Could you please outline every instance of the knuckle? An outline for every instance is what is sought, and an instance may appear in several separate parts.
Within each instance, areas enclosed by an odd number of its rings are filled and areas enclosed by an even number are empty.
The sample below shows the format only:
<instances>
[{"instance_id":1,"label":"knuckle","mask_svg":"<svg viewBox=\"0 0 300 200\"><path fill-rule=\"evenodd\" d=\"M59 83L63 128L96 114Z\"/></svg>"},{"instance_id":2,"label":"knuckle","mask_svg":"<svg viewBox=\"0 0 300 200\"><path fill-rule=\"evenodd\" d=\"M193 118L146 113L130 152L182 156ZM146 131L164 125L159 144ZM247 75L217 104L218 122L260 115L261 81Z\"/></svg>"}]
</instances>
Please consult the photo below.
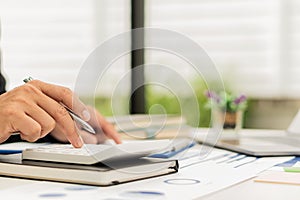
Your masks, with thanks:
<instances>
[{"instance_id":1,"label":"knuckle","mask_svg":"<svg viewBox=\"0 0 300 200\"><path fill-rule=\"evenodd\" d=\"M11 102L16 104L14 105L22 105L23 106L30 105L30 103L28 99L25 97L28 95L24 96L26 95L22 96L16 96Z\"/></svg>"},{"instance_id":2,"label":"knuckle","mask_svg":"<svg viewBox=\"0 0 300 200\"><path fill-rule=\"evenodd\" d=\"M54 129L56 126L56 122L54 120L50 120L49 122L49 126L48 126L50 130L50 131Z\"/></svg>"},{"instance_id":3,"label":"knuckle","mask_svg":"<svg viewBox=\"0 0 300 200\"><path fill-rule=\"evenodd\" d=\"M8 139L10 135L7 133L5 134L0 134L0 143L1 143Z\"/></svg>"},{"instance_id":4,"label":"knuckle","mask_svg":"<svg viewBox=\"0 0 300 200\"><path fill-rule=\"evenodd\" d=\"M46 125L43 126L43 128L42 132L48 133L54 129L56 125L55 121L53 120L49 120Z\"/></svg>"},{"instance_id":5,"label":"knuckle","mask_svg":"<svg viewBox=\"0 0 300 200\"><path fill-rule=\"evenodd\" d=\"M3 112L5 116L13 116L17 115L18 111L18 110L12 107L7 107L3 109Z\"/></svg>"},{"instance_id":6,"label":"knuckle","mask_svg":"<svg viewBox=\"0 0 300 200\"><path fill-rule=\"evenodd\" d=\"M40 80L34 79L36 80L31 80L30 83L36 85L40 84L42 82Z\"/></svg>"},{"instance_id":7,"label":"knuckle","mask_svg":"<svg viewBox=\"0 0 300 200\"><path fill-rule=\"evenodd\" d=\"M69 115L68 111L63 107L64 106L59 105L55 112L57 120L61 120L66 119Z\"/></svg>"},{"instance_id":8,"label":"knuckle","mask_svg":"<svg viewBox=\"0 0 300 200\"><path fill-rule=\"evenodd\" d=\"M22 140L25 140L29 142L35 142L40 138L39 135L40 134L32 134L26 135L22 134L21 136Z\"/></svg>"},{"instance_id":9,"label":"knuckle","mask_svg":"<svg viewBox=\"0 0 300 200\"><path fill-rule=\"evenodd\" d=\"M19 88L21 89L21 90L26 93L37 93L38 89L32 85L30 84L25 84Z\"/></svg>"},{"instance_id":10,"label":"knuckle","mask_svg":"<svg viewBox=\"0 0 300 200\"><path fill-rule=\"evenodd\" d=\"M39 136L41 132L41 127L39 126L33 126L31 129L32 133L29 135L34 136Z\"/></svg>"},{"instance_id":11,"label":"knuckle","mask_svg":"<svg viewBox=\"0 0 300 200\"><path fill-rule=\"evenodd\" d=\"M29 85L35 87L39 87L41 85L41 81L40 80L36 80L35 78L35 80L31 80L28 84L23 84L25 85Z\"/></svg>"},{"instance_id":12,"label":"knuckle","mask_svg":"<svg viewBox=\"0 0 300 200\"><path fill-rule=\"evenodd\" d=\"M21 138L21 139L29 142L34 142L31 137L27 136L29 135L23 135L22 133Z\"/></svg>"},{"instance_id":13,"label":"knuckle","mask_svg":"<svg viewBox=\"0 0 300 200\"><path fill-rule=\"evenodd\" d=\"M36 137L28 137L27 140L29 142L35 142L40 138Z\"/></svg>"},{"instance_id":14,"label":"knuckle","mask_svg":"<svg viewBox=\"0 0 300 200\"><path fill-rule=\"evenodd\" d=\"M62 87L61 94L63 99L63 97L69 97L73 96L73 93L71 89L66 87Z\"/></svg>"},{"instance_id":15,"label":"knuckle","mask_svg":"<svg viewBox=\"0 0 300 200\"><path fill-rule=\"evenodd\" d=\"M11 95L12 96L14 100L19 101L19 100L23 100L28 99L23 97L34 96L40 94L41 91L37 88L30 84L25 84L23 85L18 87L13 90L14 92L10 91L12 92Z\"/></svg>"}]
</instances>

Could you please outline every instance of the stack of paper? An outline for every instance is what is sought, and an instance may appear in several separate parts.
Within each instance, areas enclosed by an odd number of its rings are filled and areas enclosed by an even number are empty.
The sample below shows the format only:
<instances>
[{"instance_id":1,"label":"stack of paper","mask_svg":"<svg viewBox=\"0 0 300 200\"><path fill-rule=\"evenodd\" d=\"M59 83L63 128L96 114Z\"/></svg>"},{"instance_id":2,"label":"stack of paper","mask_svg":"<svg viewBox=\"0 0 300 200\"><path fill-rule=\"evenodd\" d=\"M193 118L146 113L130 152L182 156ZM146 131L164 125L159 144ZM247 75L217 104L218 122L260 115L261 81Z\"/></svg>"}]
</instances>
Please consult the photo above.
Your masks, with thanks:
<instances>
[{"instance_id":1,"label":"stack of paper","mask_svg":"<svg viewBox=\"0 0 300 200\"><path fill-rule=\"evenodd\" d=\"M274 183L283 184L287 184L300 185L300 173L285 172L279 171L273 171L269 170L271 171L267 171L261 174L254 180L257 182Z\"/></svg>"},{"instance_id":2,"label":"stack of paper","mask_svg":"<svg viewBox=\"0 0 300 200\"><path fill-rule=\"evenodd\" d=\"M4 196L8 199L37 199L54 198L52 197L67 199L101 199L105 200L112 199L120 199L124 200L131 199L194 199L228 187L254 177L260 172L280 163L290 160L291 158L287 157L265 158L259 158L251 157L224 150L216 149L211 149L210 153L203 156L200 145L196 145L175 156L179 159L180 168L178 173L119 185L108 187L95 187L55 183L45 182L40 182L23 186L0 191L0 196Z\"/></svg>"},{"instance_id":3,"label":"stack of paper","mask_svg":"<svg viewBox=\"0 0 300 200\"><path fill-rule=\"evenodd\" d=\"M285 184L300 185L300 159L299 157L295 157L295 158L283 163L281 163L270 169L258 175L255 179L256 182L273 183L280 184Z\"/></svg>"}]
</instances>

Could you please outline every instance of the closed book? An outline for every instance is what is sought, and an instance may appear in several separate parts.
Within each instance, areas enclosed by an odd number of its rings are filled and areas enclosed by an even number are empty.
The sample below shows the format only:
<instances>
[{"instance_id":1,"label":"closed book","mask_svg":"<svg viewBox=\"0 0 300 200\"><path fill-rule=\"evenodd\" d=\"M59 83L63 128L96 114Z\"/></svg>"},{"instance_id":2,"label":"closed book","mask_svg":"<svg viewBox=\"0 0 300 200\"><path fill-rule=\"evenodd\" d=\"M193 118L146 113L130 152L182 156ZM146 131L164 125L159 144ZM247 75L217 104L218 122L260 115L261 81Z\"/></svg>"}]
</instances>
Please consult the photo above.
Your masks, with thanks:
<instances>
[{"instance_id":1,"label":"closed book","mask_svg":"<svg viewBox=\"0 0 300 200\"><path fill-rule=\"evenodd\" d=\"M22 161L21 154L15 154L11 155L0 155L0 175L4 176L44 180L92 185L103 186L107 186L154 177L178 172L178 160L169 161L158 159L154 159L144 158L107 163L103 164L99 163L92 165L65 164L52 162L36 161Z\"/></svg>"}]
</instances>

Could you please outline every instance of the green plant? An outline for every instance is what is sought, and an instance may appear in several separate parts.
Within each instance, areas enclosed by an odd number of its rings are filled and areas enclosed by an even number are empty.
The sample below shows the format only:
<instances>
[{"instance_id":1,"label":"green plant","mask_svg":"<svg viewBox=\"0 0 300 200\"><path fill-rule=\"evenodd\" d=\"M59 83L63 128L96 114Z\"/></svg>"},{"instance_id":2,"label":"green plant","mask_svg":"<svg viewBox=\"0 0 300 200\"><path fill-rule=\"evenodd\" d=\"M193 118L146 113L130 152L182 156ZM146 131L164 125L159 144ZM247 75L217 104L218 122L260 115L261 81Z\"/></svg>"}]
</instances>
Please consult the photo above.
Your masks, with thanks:
<instances>
[{"instance_id":1,"label":"green plant","mask_svg":"<svg viewBox=\"0 0 300 200\"><path fill-rule=\"evenodd\" d=\"M228 92L224 92L224 91L219 94L213 91L206 91L206 96L209 101L207 101L206 106L206 107L213 108L217 108L223 111L224 112L229 112L233 113L238 111L239 110L245 110L247 106L247 97L244 95L232 95L234 94Z\"/></svg>"}]
</instances>

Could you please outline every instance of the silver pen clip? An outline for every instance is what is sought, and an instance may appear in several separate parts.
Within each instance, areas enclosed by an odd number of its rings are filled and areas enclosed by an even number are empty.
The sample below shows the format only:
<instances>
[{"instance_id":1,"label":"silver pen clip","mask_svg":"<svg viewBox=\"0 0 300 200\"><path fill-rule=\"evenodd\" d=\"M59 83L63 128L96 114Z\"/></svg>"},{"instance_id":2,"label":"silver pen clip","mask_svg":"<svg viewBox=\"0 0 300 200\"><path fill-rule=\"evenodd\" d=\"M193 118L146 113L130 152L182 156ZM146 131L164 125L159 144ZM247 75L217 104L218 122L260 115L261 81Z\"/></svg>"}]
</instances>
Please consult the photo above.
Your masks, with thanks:
<instances>
[{"instance_id":1,"label":"silver pen clip","mask_svg":"<svg viewBox=\"0 0 300 200\"><path fill-rule=\"evenodd\" d=\"M74 121L78 122L80 124L81 128L90 133L95 134L96 134L95 130L86 122L82 119L72 110L62 103L60 103L69 113L71 117L72 117Z\"/></svg>"}]
</instances>

